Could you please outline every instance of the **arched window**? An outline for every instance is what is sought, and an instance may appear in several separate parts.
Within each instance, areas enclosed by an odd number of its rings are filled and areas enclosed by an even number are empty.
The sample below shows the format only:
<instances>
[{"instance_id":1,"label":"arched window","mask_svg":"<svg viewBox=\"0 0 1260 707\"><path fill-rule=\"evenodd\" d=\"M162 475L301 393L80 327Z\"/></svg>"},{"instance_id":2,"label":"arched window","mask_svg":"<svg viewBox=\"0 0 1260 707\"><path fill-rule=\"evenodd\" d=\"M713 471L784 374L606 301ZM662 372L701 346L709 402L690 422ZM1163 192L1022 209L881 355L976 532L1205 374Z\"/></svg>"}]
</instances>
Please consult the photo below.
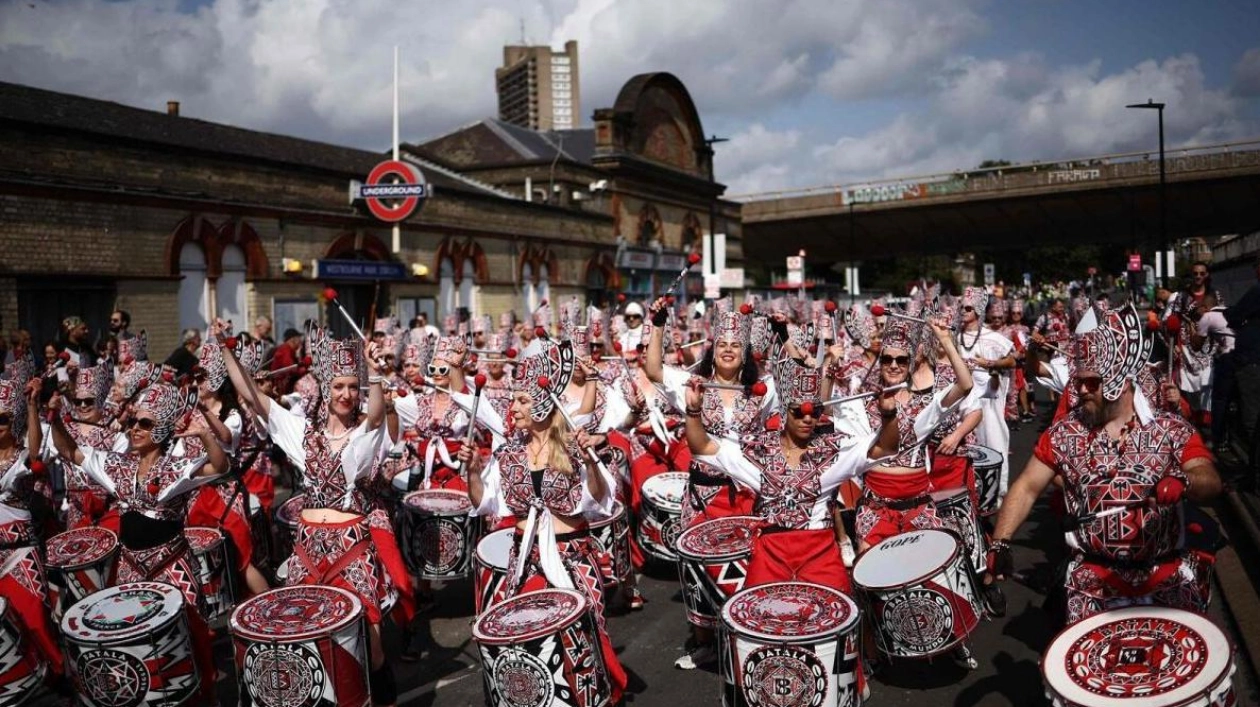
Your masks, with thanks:
<instances>
[{"instance_id":1,"label":"arched window","mask_svg":"<svg viewBox=\"0 0 1260 707\"><path fill-rule=\"evenodd\" d=\"M463 263L463 270L459 286L459 306L467 309L470 316L476 316L475 297L476 288L475 279L475 267L471 258L466 258Z\"/></svg>"},{"instance_id":2,"label":"arched window","mask_svg":"<svg viewBox=\"0 0 1260 707\"><path fill-rule=\"evenodd\" d=\"M459 305L458 292L456 288L454 262L449 258L444 258L439 264L439 317L456 312Z\"/></svg>"},{"instance_id":3,"label":"arched window","mask_svg":"<svg viewBox=\"0 0 1260 707\"><path fill-rule=\"evenodd\" d=\"M242 249L235 245L228 245L222 251L222 272L215 284L215 299L219 317L232 322L234 331L249 330L249 322L247 317L245 280L247 271L245 254Z\"/></svg>"},{"instance_id":4,"label":"arched window","mask_svg":"<svg viewBox=\"0 0 1260 707\"><path fill-rule=\"evenodd\" d=\"M192 328L203 330L207 327L207 315L209 295L207 279L207 266L205 254L200 246L192 242L185 242L179 251L179 271L182 276L178 293L179 319L181 329Z\"/></svg>"}]
</instances>

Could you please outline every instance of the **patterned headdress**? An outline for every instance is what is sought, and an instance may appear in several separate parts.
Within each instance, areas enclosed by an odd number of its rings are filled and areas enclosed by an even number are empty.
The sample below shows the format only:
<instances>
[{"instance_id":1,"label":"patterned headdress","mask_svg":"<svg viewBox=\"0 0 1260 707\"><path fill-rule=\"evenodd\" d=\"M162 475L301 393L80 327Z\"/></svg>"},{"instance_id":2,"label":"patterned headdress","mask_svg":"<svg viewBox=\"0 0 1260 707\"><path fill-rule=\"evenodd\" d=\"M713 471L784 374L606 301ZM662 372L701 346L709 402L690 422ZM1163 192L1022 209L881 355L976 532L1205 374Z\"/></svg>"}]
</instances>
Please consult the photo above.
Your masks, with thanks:
<instances>
[{"instance_id":1,"label":"patterned headdress","mask_svg":"<svg viewBox=\"0 0 1260 707\"><path fill-rule=\"evenodd\" d=\"M855 304L850 311L850 316L845 326L851 338L864 349L870 349L877 332L877 325L874 318L866 308L859 304Z\"/></svg>"},{"instance_id":2,"label":"patterned headdress","mask_svg":"<svg viewBox=\"0 0 1260 707\"><path fill-rule=\"evenodd\" d=\"M585 359L590 357L590 343L591 339L588 326L574 326L573 331L562 334L563 338L572 342L575 356L579 358Z\"/></svg>"},{"instance_id":3,"label":"patterned headdress","mask_svg":"<svg viewBox=\"0 0 1260 707\"><path fill-rule=\"evenodd\" d=\"M749 342L755 356L764 357L768 355L773 342L773 334L770 317L755 315L751 317L749 331Z\"/></svg>"},{"instance_id":4,"label":"patterned headdress","mask_svg":"<svg viewBox=\"0 0 1260 707\"><path fill-rule=\"evenodd\" d=\"M453 313L444 315L443 320L443 326L442 330L445 335L454 335L458 332L459 319L457 315Z\"/></svg>"},{"instance_id":5,"label":"patterned headdress","mask_svg":"<svg viewBox=\"0 0 1260 707\"><path fill-rule=\"evenodd\" d=\"M318 382L321 399L326 402L331 400L332 381L337 377L354 376L362 383L366 380L367 372L363 341L357 338L340 340L335 338L329 330L320 326L313 326L308 329L307 335L312 363L310 371ZM326 413L325 406L319 404L319 416Z\"/></svg>"},{"instance_id":6,"label":"patterned headdress","mask_svg":"<svg viewBox=\"0 0 1260 707\"><path fill-rule=\"evenodd\" d=\"M560 304L559 313L559 330L563 336L566 329L571 330L582 323L583 308L576 296L573 296Z\"/></svg>"},{"instance_id":7,"label":"patterned headdress","mask_svg":"<svg viewBox=\"0 0 1260 707\"><path fill-rule=\"evenodd\" d=\"M408 331L407 342L403 348L400 365L414 364L422 368L426 367L431 360L432 352L432 339L422 328L416 328Z\"/></svg>"},{"instance_id":8,"label":"patterned headdress","mask_svg":"<svg viewBox=\"0 0 1260 707\"><path fill-rule=\"evenodd\" d=\"M220 344L207 335L200 350L198 365L204 374L208 388L212 391L218 391L222 386L227 378L227 370L223 357Z\"/></svg>"},{"instance_id":9,"label":"patterned headdress","mask_svg":"<svg viewBox=\"0 0 1260 707\"><path fill-rule=\"evenodd\" d=\"M1087 311L1077 328L1075 346L1076 370L1096 372L1102 379L1102 395L1108 401L1116 401L1123 392L1125 382L1134 380L1149 356L1154 341L1144 335L1143 323L1134 306L1130 304L1099 316L1092 308Z\"/></svg>"},{"instance_id":10,"label":"patterned headdress","mask_svg":"<svg viewBox=\"0 0 1260 707\"><path fill-rule=\"evenodd\" d=\"M502 312L499 317L499 328L509 330L513 328L516 319L514 313L514 312Z\"/></svg>"},{"instance_id":11,"label":"patterned headdress","mask_svg":"<svg viewBox=\"0 0 1260 707\"><path fill-rule=\"evenodd\" d=\"M0 379L0 413L8 413L12 418L11 431L20 446L25 444L27 404L24 392L27 384L35 375L36 371L32 354L28 351L23 357L6 366L4 374Z\"/></svg>"},{"instance_id":12,"label":"patterned headdress","mask_svg":"<svg viewBox=\"0 0 1260 707\"><path fill-rule=\"evenodd\" d=\"M587 323L590 330L590 341L592 345L603 345L606 338L609 333L607 322L607 315L604 310L590 305L587 309Z\"/></svg>"},{"instance_id":13,"label":"patterned headdress","mask_svg":"<svg viewBox=\"0 0 1260 707\"><path fill-rule=\"evenodd\" d=\"M1021 315L1025 314L1026 310L1026 302L1020 298L1016 298L1010 301L1010 308L1009 312L1012 317L1017 313Z\"/></svg>"},{"instance_id":14,"label":"patterned headdress","mask_svg":"<svg viewBox=\"0 0 1260 707\"><path fill-rule=\"evenodd\" d=\"M108 397L109 391L113 384L113 367L106 362L102 362L96 366L78 369L74 381L75 396L79 398L92 397L96 399L96 407L102 408Z\"/></svg>"},{"instance_id":15,"label":"patterned headdress","mask_svg":"<svg viewBox=\"0 0 1260 707\"><path fill-rule=\"evenodd\" d=\"M471 330L474 334L479 333L486 334L490 333L493 329L491 317L488 315L481 315L483 316L475 317L472 321Z\"/></svg>"},{"instance_id":16,"label":"patterned headdress","mask_svg":"<svg viewBox=\"0 0 1260 707\"><path fill-rule=\"evenodd\" d=\"M712 334L713 341L728 341L737 342L745 346L749 345L751 329L751 316L743 314L737 310L723 310L716 313Z\"/></svg>"},{"instance_id":17,"label":"patterned headdress","mask_svg":"<svg viewBox=\"0 0 1260 707\"><path fill-rule=\"evenodd\" d=\"M121 401L109 400L106 406L106 412L112 417L117 417L121 411L121 405L133 399L139 391L161 380L162 369L159 365L146 361L140 361L128 367L121 375L117 382Z\"/></svg>"},{"instance_id":18,"label":"patterned headdress","mask_svg":"<svg viewBox=\"0 0 1260 707\"><path fill-rule=\"evenodd\" d=\"M148 386L141 391L134 404L136 408L150 412L155 417L155 425L152 431L153 440L160 445L168 439L181 419L195 408L198 398L195 386L180 387L164 382L160 382Z\"/></svg>"},{"instance_id":19,"label":"patterned headdress","mask_svg":"<svg viewBox=\"0 0 1260 707\"><path fill-rule=\"evenodd\" d=\"M147 349L147 330L142 330L132 338L118 340L118 350L117 348L118 361L121 365L126 366L134 362L148 360Z\"/></svg>"},{"instance_id":20,"label":"patterned headdress","mask_svg":"<svg viewBox=\"0 0 1260 707\"><path fill-rule=\"evenodd\" d=\"M558 342L536 338L520 353L512 374L512 392L526 392L532 400L531 417L534 421L541 421L551 414L555 407L553 398L538 382L543 378L548 379L552 391L562 392L572 378L575 362L575 355L571 343L567 341Z\"/></svg>"},{"instance_id":21,"label":"patterned headdress","mask_svg":"<svg viewBox=\"0 0 1260 707\"><path fill-rule=\"evenodd\" d=\"M903 318L889 316L882 333L881 341L883 350L898 349L905 351L912 357L917 356L918 331L919 324Z\"/></svg>"},{"instance_id":22,"label":"patterned headdress","mask_svg":"<svg viewBox=\"0 0 1260 707\"><path fill-rule=\"evenodd\" d=\"M267 353L266 343L256 338L248 342L239 339L234 351L244 371L249 374L256 374L261 370Z\"/></svg>"},{"instance_id":23,"label":"patterned headdress","mask_svg":"<svg viewBox=\"0 0 1260 707\"><path fill-rule=\"evenodd\" d=\"M964 290L959 307L960 311L963 307L969 306L973 307L978 316L982 316L987 310L986 308L989 298L988 294L984 288L973 286L967 286Z\"/></svg>"},{"instance_id":24,"label":"patterned headdress","mask_svg":"<svg viewBox=\"0 0 1260 707\"><path fill-rule=\"evenodd\" d=\"M443 360L448 363L457 365L462 363L468 346L462 337L454 336L443 336L438 339L434 351L432 358L435 360Z\"/></svg>"},{"instance_id":25,"label":"patterned headdress","mask_svg":"<svg viewBox=\"0 0 1260 707\"><path fill-rule=\"evenodd\" d=\"M535 310L532 315L532 325L536 327L540 326L549 329L552 323L552 315L549 303L544 303Z\"/></svg>"},{"instance_id":26,"label":"patterned headdress","mask_svg":"<svg viewBox=\"0 0 1260 707\"><path fill-rule=\"evenodd\" d=\"M817 404L822 401L822 368L803 366L794 359L788 358L780 361L774 371L776 388L782 411L786 415L790 408L808 402Z\"/></svg>"},{"instance_id":27,"label":"patterned headdress","mask_svg":"<svg viewBox=\"0 0 1260 707\"><path fill-rule=\"evenodd\" d=\"M484 350L494 352L506 352L508 347L507 342L507 335L499 332L487 333L485 337L485 343Z\"/></svg>"}]
</instances>

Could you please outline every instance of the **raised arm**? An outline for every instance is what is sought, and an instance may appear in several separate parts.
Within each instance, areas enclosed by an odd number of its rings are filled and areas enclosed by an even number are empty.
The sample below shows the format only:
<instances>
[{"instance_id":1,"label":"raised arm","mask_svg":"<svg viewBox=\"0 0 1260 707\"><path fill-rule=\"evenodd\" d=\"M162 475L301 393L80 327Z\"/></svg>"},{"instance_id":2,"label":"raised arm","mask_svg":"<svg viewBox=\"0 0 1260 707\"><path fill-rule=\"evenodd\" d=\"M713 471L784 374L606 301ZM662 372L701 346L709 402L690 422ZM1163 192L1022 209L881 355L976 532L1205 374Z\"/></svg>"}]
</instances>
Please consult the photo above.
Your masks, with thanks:
<instances>
[{"instance_id":1,"label":"raised arm","mask_svg":"<svg viewBox=\"0 0 1260 707\"><path fill-rule=\"evenodd\" d=\"M56 402L60 396L54 396L49 406L54 413L51 417L50 427L54 446L59 456L77 466L82 466L85 457L78 445L66 428Z\"/></svg>"},{"instance_id":2,"label":"raised arm","mask_svg":"<svg viewBox=\"0 0 1260 707\"><path fill-rule=\"evenodd\" d=\"M649 306L649 315L653 324L643 363L643 369L649 380L655 383L661 383L663 379L663 335L664 325L668 320L668 313L665 309L666 303L664 298L659 298Z\"/></svg>"},{"instance_id":3,"label":"raised arm","mask_svg":"<svg viewBox=\"0 0 1260 707\"><path fill-rule=\"evenodd\" d=\"M696 385L688 385L686 395L686 407L685 411L686 423L686 434L689 447L693 455L712 455L718 452L718 444L711 439L701 420L702 393Z\"/></svg>"},{"instance_id":4,"label":"raised arm","mask_svg":"<svg viewBox=\"0 0 1260 707\"><path fill-rule=\"evenodd\" d=\"M228 375L241 398L252 413L261 419L262 423L266 424L270 410L271 399L262 393L253 380L252 376L245 372L231 347L224 345L220 347ZM219 335L227 324L221 320L217 318L211 330L212 335Z\"/></svg>"},{"instance_id":5,"label":"raised arm","mask_svg":"<svg viewBox=\"0 0 1260 707\"><path fill-rule=\"evenodd\" d=\"M385 403L383 390L385 379L381 361L378 357L384 354L380 346L374 342L368 342L365 347L365 354L369 375L367 415L366 423L369 431L378 429L385 419Z\"/></svg>"},{"instance_id":6,"label":"raised arm","mask_svg":"<svg viewBox=\"0 0 1260 707\"><path fill-rule=\"evenodd\" d=\"M970 369L957 350L949 329L933 320L930 325L956 375L956 379L942 401L942 407L949 408L969 394L973 386L973 381Z\"/></svg>"}]
</instances>

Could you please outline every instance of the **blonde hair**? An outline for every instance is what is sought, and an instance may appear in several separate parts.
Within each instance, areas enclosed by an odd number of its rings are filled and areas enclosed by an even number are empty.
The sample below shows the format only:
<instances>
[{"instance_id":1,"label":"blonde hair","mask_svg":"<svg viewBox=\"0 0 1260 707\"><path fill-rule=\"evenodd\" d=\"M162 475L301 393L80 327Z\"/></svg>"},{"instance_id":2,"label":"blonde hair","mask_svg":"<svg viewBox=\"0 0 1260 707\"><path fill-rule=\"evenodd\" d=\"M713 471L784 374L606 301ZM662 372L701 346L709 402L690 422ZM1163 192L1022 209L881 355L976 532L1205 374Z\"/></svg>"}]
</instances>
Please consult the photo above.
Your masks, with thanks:
<instances>
[{"instance_id":1,"label":"blonde hair","mask_svg":"<svg viewBox=\"0 0 1260 707\"><path fill-rule=\"evenodd\" d=\"M553 409L551 422L548 428L545 439L551 444L549 463L549 467L566 474L574 474L574 468L568 452L568 447L572 437L566 419Z\"/></svg>"}]
</instances>

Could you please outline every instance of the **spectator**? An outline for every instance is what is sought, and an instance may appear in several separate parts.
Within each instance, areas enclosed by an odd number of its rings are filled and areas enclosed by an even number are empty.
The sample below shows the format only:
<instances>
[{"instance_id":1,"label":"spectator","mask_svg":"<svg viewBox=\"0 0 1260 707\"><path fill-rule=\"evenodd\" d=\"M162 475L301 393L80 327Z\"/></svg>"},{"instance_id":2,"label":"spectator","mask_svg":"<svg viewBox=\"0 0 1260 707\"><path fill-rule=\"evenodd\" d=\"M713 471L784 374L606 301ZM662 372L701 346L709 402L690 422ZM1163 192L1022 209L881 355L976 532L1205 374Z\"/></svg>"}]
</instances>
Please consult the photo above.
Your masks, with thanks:
<instances>
[{"instance_id":1,"label":"spectator","mask_svg":"<svg viewBox=\"0 0 1260 707\"><path fill-rule=\"evenodd\" d=\"M89 329L85 322L78 316L68 316L62 322L62 339L59 348L71 354L69 363L82 368L87 368L95 365L95 356L91 345L88 340Z\"/></svg>"},{"instance_id":2,"label":"spectator","mask_svg":"<svg viewBox=\"0 0 1260 707\"><path fill-rule=\"evenodd\" d=\"M181 338L181 347L195 356L200 348L202 342L200 330L193 328L183 330Z\"/></svg>"},{"instance_id":3,"label":"spectator","mask_svg":"<svg viewBox=\"0 0 1260 707\"><path fill-rule=\"evenodd\" d=\"M1210 444L1220 445L1225 430L1226 412L1234 381L1232 362L1232 351L1234 347L1234 334L1229 328L1224 315L1225 308L1218 305L1215 293L1207 293L1196 308L1197 327L1190 335L1191 348L1202 349L1205 343L1210 343L1213 354L1212 370L1209 387L1208 410L1210 414Z\"/></svg>"},{"instance_id":4,"label":"spectator","mask_svg":"<svg viewBox=\"0 0 1260 707\"><path fill-rule=\"evenodd\" d=\"M118 309L111 313L109 326L111 333L118 341L127 340L133 338L134 336L129 329L131 322L130 313L124 310Z\"/></svg>"},{"instance_id":5,"label":"spectator","mask_svg":"<svg viewBox=\"0 0 1260 707\"><path fill-rule=\"evenodd\" d=\"M437 338L441 336L441 332L434 326L429 324L427 314L423 312L417 314L418 326L413 328L420 328L424 330L426 336L433 338Z\"/></svg>"},{"instance_id":6,"label":"spectator","mask_svg":"<svg viewBox=\"0 0 1260 707\"><path fill-rule=\"evenodd\" d=\"M1236 335L1233 356L1234 376L1239 395L1243 440L1250 443L1255 439L1257 419L1260 414L1260 256L1253 262L1258 282L1251 287L1236 304L1224 311L1225 320Z\"/></svg>"},{"instance_id":7,"label":"spectator","mask_svg":"<svg viewBox=\"0 0 1260 707\"><path fill-rule=\"evenodd\" d=\"M283 342L277 346L272 357L270 369L274 371L291 367L297 364L303 341L303 334L296 329L290 328L283 333ZM293 382L297 380L296 371L291 370L275 377L276 390L281 394L288 394L292 389Z\"/></svg>"}]
</instances>

